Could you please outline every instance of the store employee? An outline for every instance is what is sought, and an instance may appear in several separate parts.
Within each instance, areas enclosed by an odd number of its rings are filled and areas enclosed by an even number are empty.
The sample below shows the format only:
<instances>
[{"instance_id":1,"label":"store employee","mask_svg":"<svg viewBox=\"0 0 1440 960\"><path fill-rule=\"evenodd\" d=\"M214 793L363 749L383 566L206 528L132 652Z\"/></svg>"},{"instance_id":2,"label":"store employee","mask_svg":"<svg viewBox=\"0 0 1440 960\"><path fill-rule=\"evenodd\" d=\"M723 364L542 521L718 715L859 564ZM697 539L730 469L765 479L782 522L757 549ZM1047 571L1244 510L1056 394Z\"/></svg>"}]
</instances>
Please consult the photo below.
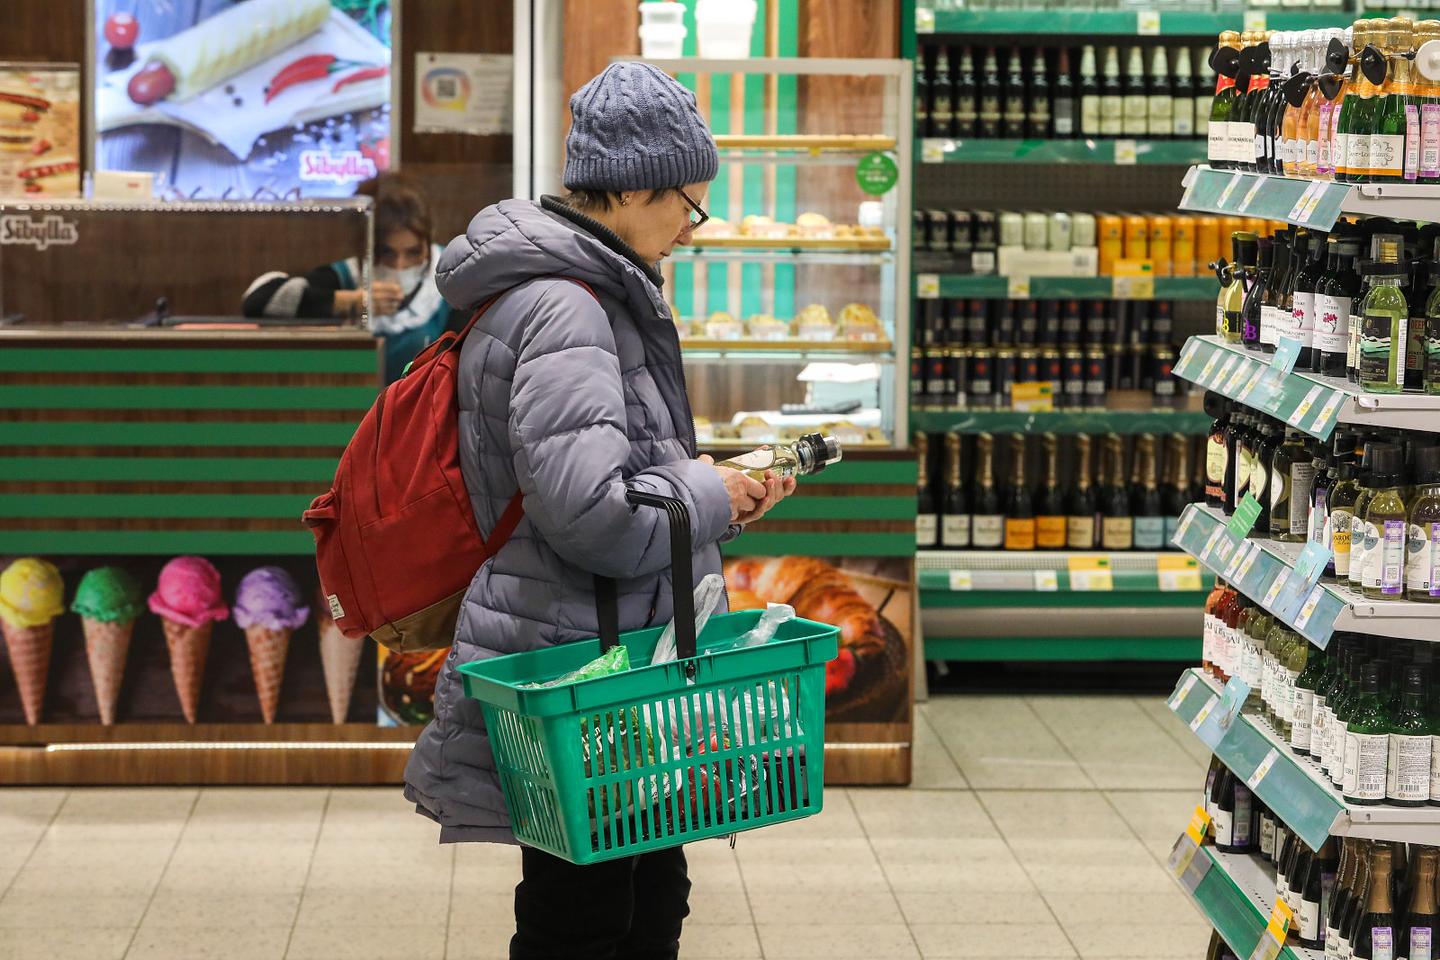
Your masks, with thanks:
<instances>
[{"instance_id":1,"label":"store employee","mask_svg":"<svg viewBox=\"0 0 1440 960\"><path fill-rule=\"evenodd\" d=\"M397 174L384 174L359 186L357 192L375 201L375 252L372 291L371 329L385 341L385 376L387 385L400 377L407 363L446 329L451 310L437 290L433 267L443 249L431 241L431 224L427 201L414 184ZM261 275L246 292L242 309L246 317L295 317L314 318L359 317L364 304L358 256L316 268L304 276L291 276L278 271Z\"/></svg>"}]
</instances>

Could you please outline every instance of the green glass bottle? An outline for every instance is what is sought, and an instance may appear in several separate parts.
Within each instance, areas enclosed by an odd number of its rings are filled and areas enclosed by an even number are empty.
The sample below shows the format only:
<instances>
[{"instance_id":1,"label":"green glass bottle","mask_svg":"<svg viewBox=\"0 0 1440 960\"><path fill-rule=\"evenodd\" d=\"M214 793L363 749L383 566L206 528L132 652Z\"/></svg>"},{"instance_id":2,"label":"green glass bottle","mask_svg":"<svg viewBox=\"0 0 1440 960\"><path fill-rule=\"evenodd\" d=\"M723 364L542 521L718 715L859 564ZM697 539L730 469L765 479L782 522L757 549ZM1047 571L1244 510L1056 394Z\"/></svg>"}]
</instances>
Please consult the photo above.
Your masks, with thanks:
<instances>
[{"instance_id":1,"label":"green glass bottle","mask_svg":"<svg viewBox=\"0 0 1440 960\"><path fill-rule=\"evenodd\" d=\"M1266 621L1268 616L1262 608L1256 606L1247 611L1249 615L1245 627L1241 653L1240 679L1250 686L1242 713L1264 715L1266 706L1264 698L1265 688L1263 668L1264 664L1262 651L1268 625Z\"/></svg>"},{"instance_id":2,"label":"green glass bottle","mask_svg":"<svg viewBox=\"0 0 1440 960\"><path fill-rule=\"evenodd\" d=\"M1357 479L1359 472L1359 464L1353 453L1354 435L1345 434L1349 441L1349 452L1341 450L1341 441L1337 439L1335 450L1338 460L1336 468L1336 478L1329 495L1328 543L1333 553L1333 567L1327 567L1328 578L1338 582L1348 582L1352 555L1352 528L1355 503L1361 491Z\"/></svg>"},{"instance_id":3,"label":"green glass bottle","mask_svg":"<svg viewBox=\"0 0 1440 960\"><path fill-rule=\"evenodd\" d=\"M1297 682L1297 690L1302 691L1300 695L1308 700L1312 727L1303 753L1319 761L1325 727L1326 705L1326 690L1330 677L1331 665L1333 658L1329 650L1311 651L1306 667Z\"/></svg>"},{"instance_id":4,"label":"green glass bottle","mask_svg":"<svg viewBox=\"0 0 1440 960\"><path fill-rule=\"evenodd\" d=\"M1350 550L1350 563L1348 585L1355 592L1362 592L1366 556L1369 544L1366 539L1365 516L1376 489L1371 483L1372 473L1373 451L1380 445L1378 441L1366 441L1357 480L1359 489L1351 519Z\"/></svg>"},{"instance_id":5,"label":"green glass bottle","mask_svg":"<svg viewBox=\"0 0 1440 960\"><path fill-rule=\"evenodd\" d=\"M1306 434L1294 427L1286 427L1283 441L1275 450L1271 465L1270 494L1270 535L1272 539L1283 542L1302 543L1307 540L1309 511L1315 475L1313 460L1305 445Z\"/></svg>"},{"instance_id":6,"label":"green glass bottle","mask_svg":"<svg viewBox=\"0 0 1440 960\"><path fill-rule=\"evenodd\" d=\"M1364 514L1365 554L1362 588L1366 597L1371 599L1402 600L1405 588L1405 555L1408 537L1408 512L1401 489L1404 462L1402 449L1394 444L1378 444L1373 452L1371 486L1374 491Z\"/></svg>"},{"instance_id":7,"label":"green glass bottle","mask_svg":"<svg viewBox=\"0 0 1440 960\"><path fill-rule=\"evenodd\" d=\"M1224 301L1221 310L1224 319L1217 317L1221 324L1220 334L1230 343L1241 343L1243 331L1243 311L1247 293L1258 281L1259 243L1257 235L1251 232L1237 232L1232 235L1232 253L1234 260L1227 271L1231 282L1223 289Z\"/></svg>"},{"instance_id":8,"label":"green glass bottle","mask_svg":"<svg viewBox=\"0 0 1440 960\"><path fill-rule=\"evenodd\" d=\"M1389 734L1392 724L1380 695L1379 665L1370 662L1361 672L1359 691L1353 702L1346 725L1343 797L1347 804L1368 805L1382 804L1385 800L1389 749Z\"/></svg>"},{"instance_id":9,"label":"green glass bottle","mask_svg":"<svg viewBox=\"0 0 1440 960\"><path fill-rule=\"evenodd\" d=\"M1382 47L1391 65L1383 96L1377 102L1373 129L1370 141L1370 182L1404 182L1406 178L1406 154L1409 113L1407 109L1412 98L1410 61L1405 57L1413 48L1413 23L1406 18L1396 18L1391 21ZM1418 174L1418 143L1416 143L1416 165L1412 168L1411 180Z\"/></svg>"},{"instance_id":10,"label":"green glass bottle","mask_svg":"<svg viewBox=\"0 0 1440 960\"><path fill-rule=\"evenodd\" d=\"M1351 32L1353 52L1351 75L1345 83L1339 108L1340 116L1335 122L1336 130L1335 180L1342 182L1352 182L1352 164L1355 160L1354 140L1352 136L1355 113L1370 91L1370 85L1362 73L1360 55L1370 38L1371 25L1377 21L1363 19L1354 21ZM1368 138L1364 147L1368 158Z\"/></svg>"},{"instance_id":11,"label":"green glass bottle","mask_svg":"<svg viewBox=\"0 0 1440 960\"><path fill-rule=\"evenodd\" d=\"M1440 282L1437 282L1426 303L1424 339L1424 353L1422 383L1423 392L1430 395L1440 395ZM1435 275L1431 280L1440 280L1440 238L1437 237L1434 262L1430 266Z\"/></svg>"},{"instance_id":12,"label":"green glass bottle","mask_svg":"<svg viewBox=\"0 0 1440 960\"><path fill-rule=\"evenodd\" d=\"M1347 144L1347 155L1348 182L1355 183L1369 182L1371 170L1370 146L1380 101L1380 88L1365 79L1362 72L1361 83L1357 89L1358 97L1349 118ZM1367 43L1379 47L1383 45L1389 29L1388 20L1369 20L1370 31L1367 35ZM1347 105L1354 94L1346 94Z\"/></svg>"},{"instance_id":13,"label":"green glass bottle","mask_svg":"<svg viewBox=\"0 0 1440 960\"><path fill-rule=\"evenodd\" d=\"M1423 806L1428 803L1431 774L1431 757L1432 747L1429 719L1426 712L1427 688L1424 667L1411 665L1404 669L1399 708L1393 715L1390 730L1387 789L1387 803L1403 806Z\"/></svg>"},{"instance_id":14,"label":"green glass bottle","mask_svg":"<svg viewBox=\"0 0 1440 960\"><path fill-rule=\"evenodd\" d=\"M1409 518L1408 543L1405 560L1406 568L1406 595L1408 599L1420 602L1440 603L1440 446L1429 446L1417 449L1415 456L1416 497L1410 509Z\"/></svg>"},{"instance_id":15,"label":"green glass bottle","mask_svg":"<svg viewBox=\"0 0 1440 960\"><path fill-rule=\"evenodd\" d=\"M1289 740L1291 716L1293 712L1292 693L1288 682L1289 678L1285 659L1288 653L1288 630L1282 622L1275 620L1266 637L1266 645L1270 658L1269 662L1272 673L1272 725L1283 739Z\"/></svg>"},{"instance_id":16,"label":"green glass bottle","mask_svg":"<svg viewBox=\"0 0 1440 960\"><path fill-rule=\"evenodd\" d=\"M1288 738L1292 751L1302 755L1308 754L1313 723L1314 691L1315 676L1319 669L1319 656L1312 656L1312 651L1307 641L1293 630L1286 630L1289 646L1285 660L1289 690L1290 718L1290 730ZM1313 661L1314 670L1310 669Z\"/></svg>"},{"instance_id":17,"label":"green glass bottle","mask_svg":"<svg viewBox=\"0 0 1440 960\"><path fill-rule=\"evenodd\" d=\"M1404 387L1405 354L1408 337L1408 304L1400 286L1405 282L1404 269L1400 259L1402 237L1392 234L1378 234L1372 241L1373 262L1365 266L1365 276L1370 286L1360 309L1361 325L1357 364L1360 385L1364 390L1375 393L1400 393Z\"/></svg>"}]
</instances>

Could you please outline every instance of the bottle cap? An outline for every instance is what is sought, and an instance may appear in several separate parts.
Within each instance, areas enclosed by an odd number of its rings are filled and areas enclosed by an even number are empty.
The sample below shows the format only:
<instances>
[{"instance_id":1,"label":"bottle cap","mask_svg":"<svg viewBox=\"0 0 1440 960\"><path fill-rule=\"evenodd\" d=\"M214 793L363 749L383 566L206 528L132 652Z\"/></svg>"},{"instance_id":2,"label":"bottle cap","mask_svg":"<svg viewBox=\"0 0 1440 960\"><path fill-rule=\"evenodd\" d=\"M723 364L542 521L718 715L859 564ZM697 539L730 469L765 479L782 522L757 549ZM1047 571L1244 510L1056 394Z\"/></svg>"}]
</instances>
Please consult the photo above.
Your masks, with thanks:
<instances>
[{"instance_id":1,"label":"bottle cap","mask_svg":"<svg viewBox=\"0 0 1440 960\"><path fill-rule=\"evenodd\" d=\"M1380 663L1372 662L1364 666L1361 676L1361 693L1366 694L1378 694L1380 685Z\"/></svg>"},{"instance_id":2,"label":"bottle cap","mask_svg":"<svg viewBox=\"0 0 1440 960\"><path fill-rule=\"evenodd\" d=\"M1367 485L1373 488L1381 488L1400 485L1404 470L1404 462L1403 451L1398 445L1385 443L1375 443L1367 446L1371 476Z\"/></svg>"},{"instance_id":3,"label":"bottle cap","mask_svg":"<svg viewBox=\"0 0 1440 960\"><path fill-rule=\"evenodd\" d=\"M1417 447L1414 453L1414 463L1416 482L1422 484L1433 484L1440 483L1440 445Z\"/></svg>"}]
</instances>

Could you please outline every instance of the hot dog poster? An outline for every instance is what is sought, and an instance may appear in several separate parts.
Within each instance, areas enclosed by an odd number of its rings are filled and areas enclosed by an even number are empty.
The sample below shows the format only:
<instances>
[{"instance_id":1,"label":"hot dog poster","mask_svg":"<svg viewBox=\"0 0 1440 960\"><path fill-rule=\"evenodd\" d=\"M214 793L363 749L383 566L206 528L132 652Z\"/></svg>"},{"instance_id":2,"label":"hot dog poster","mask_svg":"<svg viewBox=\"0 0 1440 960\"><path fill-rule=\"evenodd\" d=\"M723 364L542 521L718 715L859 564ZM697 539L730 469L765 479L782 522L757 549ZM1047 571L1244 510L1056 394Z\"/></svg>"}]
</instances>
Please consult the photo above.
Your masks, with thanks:
<instances>
[{"instance_id":1,"label":"hot dog poster","mask_svg":"<svg viewBox=\"0 0 1440 960\"><path fill-rule=\"evenodd\" d=\"M154 172L161 192L170 197L261 199L351 195L358 184L389 167L391 116L391 9L387 0L96 0L95 107L98 169Z\"/></svg>"},{"instance_id":2,"label":"hot dog poster","mask_svg":"<svg viewBox=\"0 0 1440 960\"><path fill-rule=\"evenodd\" d=\"M0 62L0 197L61 198L79 196L81 182L80 155L80 69L78 64L29 64Z\"/></svg>"}]
</instances>

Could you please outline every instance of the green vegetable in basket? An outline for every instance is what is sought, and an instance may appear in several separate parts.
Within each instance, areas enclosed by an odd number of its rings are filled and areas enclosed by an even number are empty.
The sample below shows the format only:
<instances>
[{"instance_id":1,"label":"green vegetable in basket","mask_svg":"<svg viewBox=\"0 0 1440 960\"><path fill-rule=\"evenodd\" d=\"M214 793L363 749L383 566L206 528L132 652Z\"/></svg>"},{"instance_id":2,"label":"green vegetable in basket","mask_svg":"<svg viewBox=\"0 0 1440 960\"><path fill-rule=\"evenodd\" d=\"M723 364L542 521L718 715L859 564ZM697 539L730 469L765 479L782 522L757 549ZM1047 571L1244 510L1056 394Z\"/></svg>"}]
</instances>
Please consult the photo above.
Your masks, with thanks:
<instances>
[{"instance_id":1,"label":"green vegetable in basket","mask_svg":"<svg viewBox=\"0 0 1440 960\"><path fill-rule=\"evenodd\" d=\"M547 682L524 684L528 687L555 687L625 672L630 669L629 651L623 644L618 644L590 662L579 668Z\"/></svg>"}]
</instances>

